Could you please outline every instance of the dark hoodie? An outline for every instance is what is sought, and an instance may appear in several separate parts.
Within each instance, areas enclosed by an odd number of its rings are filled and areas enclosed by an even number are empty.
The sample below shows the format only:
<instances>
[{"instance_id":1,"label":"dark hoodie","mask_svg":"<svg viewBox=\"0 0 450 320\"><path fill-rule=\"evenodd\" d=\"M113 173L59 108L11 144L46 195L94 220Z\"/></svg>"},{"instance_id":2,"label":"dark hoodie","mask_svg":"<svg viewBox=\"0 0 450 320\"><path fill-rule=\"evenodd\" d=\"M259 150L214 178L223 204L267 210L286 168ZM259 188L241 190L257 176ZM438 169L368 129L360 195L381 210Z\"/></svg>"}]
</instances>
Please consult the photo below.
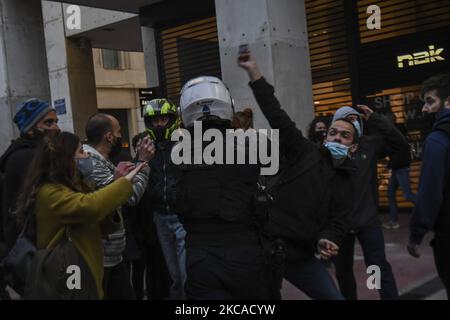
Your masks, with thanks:
<instances>
[{"instance_id":1,"label":"dark hoodie","mask_svg":"<svg viewBox=\"0 0 450 320\"><path fill-rule=\"evenodd\" d=\"M12 208L14 208L16 200L27 171L27 169L33 157L37 144L36 140L24 138L18 138L12 142L0 159L0 171L3 175L2 198L1 204L2 202L1 212L4 235L6 246L6 250L8 250L13 246L18 234L15 217L10 214Z\"/></svg>"},{"instance_id":2,"label":"dark hoodie","mask_svg":"<svg viewBox=\"0 0 450 320\"><path fill-rule=\"evenodd\" d=\"M411 227L410 242L414 244L420 244L425 234L429 231L434 231L437 236L450 237L450 188L449 184L450 164L450 110L446 109L437 115L436 120L431 133L426 138L423 150L422 161L422 166L416 205L411 220Z\"/></svg>"}]
</instances>

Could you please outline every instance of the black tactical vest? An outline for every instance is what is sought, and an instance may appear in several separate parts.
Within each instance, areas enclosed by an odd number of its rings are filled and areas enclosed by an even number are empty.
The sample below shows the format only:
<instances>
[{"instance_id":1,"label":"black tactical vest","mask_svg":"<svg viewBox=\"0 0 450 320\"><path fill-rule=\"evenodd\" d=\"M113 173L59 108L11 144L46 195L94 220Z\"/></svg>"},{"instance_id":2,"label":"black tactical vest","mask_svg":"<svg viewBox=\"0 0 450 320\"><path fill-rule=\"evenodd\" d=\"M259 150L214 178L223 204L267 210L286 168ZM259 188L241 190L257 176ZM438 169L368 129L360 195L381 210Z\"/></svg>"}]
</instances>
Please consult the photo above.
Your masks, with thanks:
<instances>
[{"instance_id":1,"label":"black tactical vest","mask_svg":"<svg viewBox=\"0 0 450 320\"><path fill-rule=\"evenodd\" d=\"M240 164L183 164L178 166L179 170L179 180L177 186L177 210L183 218L188 231L197 231L196 226L202 223L207 223L218 232L245 230L254 223L254 201L260 169L260 165ZM214 230L197 230L201 232L214 232Z\"/></svg>"}]
</instances>

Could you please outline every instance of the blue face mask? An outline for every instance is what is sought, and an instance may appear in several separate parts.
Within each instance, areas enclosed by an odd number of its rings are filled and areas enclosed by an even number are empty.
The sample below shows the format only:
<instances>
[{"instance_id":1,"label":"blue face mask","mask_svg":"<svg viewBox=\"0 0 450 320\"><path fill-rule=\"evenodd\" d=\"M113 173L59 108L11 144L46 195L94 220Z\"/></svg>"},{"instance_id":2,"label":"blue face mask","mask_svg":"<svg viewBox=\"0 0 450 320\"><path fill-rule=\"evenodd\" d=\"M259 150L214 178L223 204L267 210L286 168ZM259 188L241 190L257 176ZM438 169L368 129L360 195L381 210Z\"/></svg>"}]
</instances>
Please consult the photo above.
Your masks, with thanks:
<instances>
[{"instance_id":1,"label":"blue face mask","mask_svg":"<svg viewBox=\"0 0 450 320\"><path fill-rule=\"evenodd\" d=\"M330 152L333 158L337 160L339 160L343 159L348 156L348 153L349 147L346 146L342 144L335 142L326 142L324 145Z\"/></svg>"},{"instance_id":2,"label":"blue face mask","mask_svg":"<svg viewBox=\"0 0 450 320\"><path fill-rule=\"evenodd\" d=\"M353 121L352 123L356 129L358 136L359 137L361 137L362 134L360 122L358 121Z\"/></svg>"}]
</instances>

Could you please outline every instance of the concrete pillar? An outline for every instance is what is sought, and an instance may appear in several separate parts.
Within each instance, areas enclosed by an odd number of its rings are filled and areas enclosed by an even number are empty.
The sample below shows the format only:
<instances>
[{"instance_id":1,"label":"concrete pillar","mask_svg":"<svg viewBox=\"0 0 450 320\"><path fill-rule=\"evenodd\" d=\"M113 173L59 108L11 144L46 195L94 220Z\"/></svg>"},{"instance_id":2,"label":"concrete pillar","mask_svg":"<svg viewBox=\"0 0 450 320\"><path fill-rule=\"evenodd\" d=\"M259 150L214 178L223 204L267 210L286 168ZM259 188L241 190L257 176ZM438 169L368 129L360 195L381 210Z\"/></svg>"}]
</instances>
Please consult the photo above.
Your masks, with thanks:
<instances>
[{"instance_id":1,"label":"concrete pillar","mask_svg":"<svg viewBox=\"0 0 450 320\"><path fill-rule=\"evenodd\" d=\"M16 111L16 106L26 100L33 97L46 100L50 100L50 95L43 27L40 2L30 0L20 1L0 0L0 117L0 155L9 144L11 139L18 135L18 130L13 122L13 118Z\"/></svg>"},{"instance_id":2,"label":"concrete pillar","mask_svg":"<svg viewBox=\"0 0 450 320\"><path fill-rule=\"evenodd\" d=\"M67 131L74 132L82 138L85 138L85 125L89 117L93 114L98 112L93 61L92 52L92 48L89 42L82 38L74 39L65 37L65 31L64 27L65 23L63 8L61 3L42 1L42 12L44 20L44 26L48 63L48 71L50 82L50 86L52 103L56 105L65 105L61 110L62 113L58 115L61 129Z\"/></svg>"},{"instance_id":3,"label":"concrete pillar","mask_svg":"<svg viewBox=\"0 0 450 320\"><path fill-rule=\"evenodd\" d=\"M159 85L158 61L155 38L155 32L153 28L141 26L142 42L143 46L145 67L147 83L148 88L158 87ZM140 108L136 110L136 115L140 132L143 132L145 129L145 125L143 117L141 117L141 113ZM139 97L137 97L137 101L139 101Z\"/></svg>"},{"instance_id":4,"label":"concrete pillar","mask_svg":"<svg viewBox=\"0 0 450 320\"><path fill-rule=\"evenodd\" d=\"M158 62L155 38L155 33L153 28L145 27L141 27L142 40L143 46L144 56L146 72L147 86L150 87L155 87L159 86Z\"/></svg>"},{"instance_id":5,"label":"concrete pillar","mask_svg":"<svg viewBox=\"0 0 450 320\"><path fill-rule=\"evenodd\" d=\"M141 116L141 112L139 96L139 90L135 90L135 104L136 108L132 109L131 112L131 118L135 126L136 132L136 134L143 132L145 129L145 125L143 117Z\"/></svg>"},{"instance_id":6,"label":"concrete pillar","mask_svg":"<svg viewBox=\"0 0 450 320\"><path fill-rule=\"evenodd\" d=\"M248 78L245 72L237 66L237 57L239 45L248 44L260 67L263 74L269 82L273 84L282 106L301 129L305 132L307 125L314 116L311 73L304 1L294 0L243 0L239 1L231 0L215 0L223 81L228 85L238 110L245 106L251 106L255 112L255 127L268 127L267 121L262 115L247 84Z\"/></svg>"}]
</instances>

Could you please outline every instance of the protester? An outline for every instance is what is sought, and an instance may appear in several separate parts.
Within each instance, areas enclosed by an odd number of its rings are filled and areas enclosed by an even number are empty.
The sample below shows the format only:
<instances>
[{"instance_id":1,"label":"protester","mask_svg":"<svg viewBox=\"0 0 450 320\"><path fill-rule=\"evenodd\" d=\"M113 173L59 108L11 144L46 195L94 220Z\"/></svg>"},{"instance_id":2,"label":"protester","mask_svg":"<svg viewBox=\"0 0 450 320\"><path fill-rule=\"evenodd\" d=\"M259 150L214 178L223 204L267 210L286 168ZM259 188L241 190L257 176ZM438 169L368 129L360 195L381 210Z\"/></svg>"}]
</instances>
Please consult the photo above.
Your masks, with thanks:
<instances>
[{"instance_id":1,"label":"protester","mask_svg":"<svg viewBox=\"0 0 450 320\"><path fill-rule=\"evenodd\" d=\"M433 117L435 120L432 131L426 138L423 150L422 161L422 168L416 205L412 215L408 248L409 253L416 258L420 256L419 247L428 231L434 231L434 237L431 243L433 250L436 269L447 291L447 298L450 298L450 186L449 182L450 166L450 74L441 74L428 79L423 83L421 92L424 102L422 112L428 117Z\"/></svg>"},{"instance_id":2,"label":"protester","mask_svg":"<svg viewBox=\"0 0 450 320\"><path fill-rule=\"evenodd\" d=\"M88 140L88 144L83 145L83 149L89 156L91 162L89 168L82 165L80 169L87 180L94 184L96 189L102 188L108 185L116 179L116 167L109 161L110 157L117 155L121 148L121 129L118 121L114 117L104 114L96 114L90 118L86 126L86 135ZM104 282L106 299L134 299L135 297L131 284L129 271L123 260L122 254L126 245L126 239L121 208L118 208L116 215L110 216L114 221L115 227L108 230L104 229L104 237L103 242L105 275ZM148 167L141 172L137 174L133 186L133 194L126 204L130 206L137 205L141 199L147 186L150 168ZM145 137L138 147L138 162L144 162L148 163L154 156L154 147L149 139ZM135 164L130 162L122 162L117 165L118 170L125 170L126 172L134 169Z\"/></svg>"},{"instance_id":3,"label":"protester","mask_svg":"<svg viewBox=\"0 0 450 320\"><path fill-rule=\"evenodd\" d=\"M351 188L350 176L354 173L355 168L350 161L350 155L356 151L359 137L356 129L350 121L342 118L334 121L327 135L325 144L320 146L305 138L280 105L274 94L274 88L264 79L255 61L248 50L239 57L239 65L248 72L251 87L259 106L273 129L279 129L280 137L279 145L281 155L285 157L285 166L268 190L273 198L273 203L269 213L269 231L275 241L281 239L285 245L286 257L283 276L313 299L329 299L342 300L343 298L327 270L316 256L322 259L329 259L338 253L340 241L349 229L349 214L351 213L353 192Z\"/></svg>"},{"instance_id":4,"label":"protester","mask_svg":"<svg viewBox=\"0 0 450 320\"><path fill-rule=\"evenodd\" d=\"M129 249L137 253L137 257L131 263L131 272L133 288L137 299L141 300L145 298L155 300L167 300L170 298L169 291L171 284L171 280L158 238L155 224L153 220L153 205L151 199L151 193L148 186L142 198L137 206L129 207L124 207L127 211L124 217L125 227L127 231L127 245L124 255L124 259L127 255L127 250L134 245L137 248ZM148 136L148 133L142 132L132 138L132 145L136 153L138 142ZM130 243L129 238L134 239Z\"/></svg>"},{"instance_id":5,"label":"protester","mask_svg":"<svg viewBox=\"0 0 450 320\"><path fill-rule=\"evenodd\" d=\"M67 229L71 240L87 264L94 278L99 298L103 298L102 280L103 276L101 231L100 224L107 216L112 214L116 208L127 201L132 194L132 186L130 182L139 171L144 168L144 164L137 167L125 177L120 177L113 183L99 191L95 192L81 179L76 168L76 161L85 157L81 149L78 137L71 133L63 132L51 138L49 142L42 144L37 150L28 171L28 177L18 198L17 216L22 225L27 218L33 217L35 221L37 248L45 248L63 229Z\"/></svg>"},{"instance_id":6,"label":"protester","mask_svg":"<svg viewBox=\"0 0 450 320\"><path fill-rule=\"evenodd\" d=\"M184 288L186 280L186 259L185 242L186 232L181 222L176 209L176 184L179 178L179 172L178 167L174 165L171 159L171 154L174 143L171 139L172 134L179 126L179 119L177 109L171 102L166 99L155 99L150 101L144 108L144 119L146 128L146 132L152 139L155 144L156 150L155 157L150 165L151 170L148 187L152 209L153 209L153 217L159 241L172 282L170 290L170 295L171 299L185 299L185 292Z\"/></svg>"},{"instance_id":7,"label":"protester","mask_svg":"<svg viewBox=\"0 0 450 320\"><path fill-rule=\"evenodd\" d=\"M16 217L11 214L15 209L15 205L20 187L26 178L27 169L38 145L44 137L54 135L59 132L58 121L55 111L48 102L36 99L31 99L18 106L14 121L20 132L20 137L13 141L0 159L0 170L4 176L3 182L4 184L2 195L2 208L3 228L6 250L9 251L14 244L19 232L16 226Z\"/></svg>"},{"instance_id":8,"label":"protester","mask_svg":"<svg viewBox=\"0 0 450 320\"><path fill-rule=\"evenodd\" d=\"M360 140L358 149L352 157L357 167L357 172L352 178L352 182L355 193L351 223L351 229L343 241L338 255L335 259L336 275L341 291L346 299L352 300L357 299L357 291L353 268L355 238L357 238L362 248L366 266L377 265L381 270L381 288L378 289L381 299L398 299L397 287L391 267L386 258L383 233L378 217L378 195L377 172L377 160L397 152L407 146L407 141L397 128L383 116L373 112L367 105L356 105L360 112L348 106L338 109L334 115L333 120L345 118L353 123L362 136ZM372 135L364 135L364 119L367 127L371 127Z\"/></svg>"},{"instance_id":9,"label":"protester","mask_svg":"<svg viewBox=\"0 0 450 320\"><path fill-rule=\"evenodd\" d=\"M388 188L389 214L390 220L382 225L386 229L391 229L395 230L400 228L400 225L398 221L398 211L396 197L396 192L399 186L400 187L406 200L410 201L414 204L416 199L416 195L411 190L409 177L411 161L411 152L409 144L405 144L400 150L394 153L389 156L388 168L392 171L389 179ZM393 114L393 122L395 125L395 115Z\"/></svg>"},{"instance_id":10,"label":"protester","mask_svg":"<svg viewBox=\"0 0 450 320\"><path fill-rule=\"evenodd\" d=\"M317 145L322 145L327 135L327 133L330 123L330 119L326 118L328 117L318 116L320 117L315 117L310 124L308 130L308 139L313 142L319 144Z\"/></svg>"}]
</instances>

